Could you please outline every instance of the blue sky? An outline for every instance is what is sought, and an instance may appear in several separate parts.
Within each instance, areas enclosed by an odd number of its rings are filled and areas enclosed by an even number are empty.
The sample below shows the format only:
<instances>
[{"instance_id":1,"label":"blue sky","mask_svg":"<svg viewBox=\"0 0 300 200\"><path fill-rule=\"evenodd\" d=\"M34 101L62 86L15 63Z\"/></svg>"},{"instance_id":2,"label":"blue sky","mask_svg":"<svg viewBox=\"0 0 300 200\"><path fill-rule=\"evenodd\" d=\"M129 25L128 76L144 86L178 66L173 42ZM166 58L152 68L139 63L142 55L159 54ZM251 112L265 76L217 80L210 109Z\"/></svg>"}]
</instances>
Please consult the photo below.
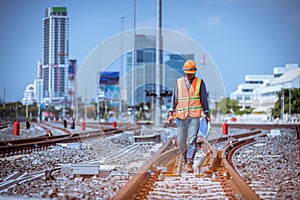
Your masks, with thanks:
<instances>
[{"instance_id":1,"label":"blue sky","mask_svg":"<svg viewBox=\"0 0 300 200\"><path fill-rule=\"evenodd\" d=\"M182 32L192 38L198 43L205 48L219 69L225 85L227 96L236 89L238 84L243 83L246 74L272 74L274 67L283 66L287 63L300 63L300 1L296 0L184 0L162 0L163 13L162 27ZM132 0L8 0L0 0L0 25L1 29L0 40L0 53L1 57L0 68L0 96L3 100L5 85L6 89L6 102L20 100L27 85L33 82L37 75L37 60L42 59L43 19L46 8L58 5L67 7L70 20L70 59L77 59L78 65L82 64L89 52L100 42L112 36L121 32L121 21L120 16L125 16L124 25L124 30L133 29L133 17ZM136 0L136 28L156 27L156 0Z\"/></svg>"}]
</instances>

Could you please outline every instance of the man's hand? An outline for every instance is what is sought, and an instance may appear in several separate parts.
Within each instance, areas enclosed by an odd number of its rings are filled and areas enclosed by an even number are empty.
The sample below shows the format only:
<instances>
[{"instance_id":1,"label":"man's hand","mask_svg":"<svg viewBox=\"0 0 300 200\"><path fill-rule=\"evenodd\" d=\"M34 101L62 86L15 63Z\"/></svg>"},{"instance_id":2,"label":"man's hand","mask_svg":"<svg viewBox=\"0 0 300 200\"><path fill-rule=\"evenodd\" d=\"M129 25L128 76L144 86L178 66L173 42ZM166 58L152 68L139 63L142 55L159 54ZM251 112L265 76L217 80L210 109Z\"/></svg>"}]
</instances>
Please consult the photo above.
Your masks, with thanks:
<instances>
[{"instance_id":1,"label":"man's hand","mask_svg":"<svg viewBox=\"0 0 300 200\"><path fill-rule=\"evenodd\" d=\"M210 117L209 113L205 113L206 122L208 123L210 121Z\"/></svg>"},{"instance_id":2,"label":"man's hand","mask_svg":"<svg viewBox=\"0 0 300 200\"><path fill-rule=\"evenodd\" d=\"M172 123L173 117L173 112L169 112L168 121L168 123Z\"/></svg>"}]
</instances>

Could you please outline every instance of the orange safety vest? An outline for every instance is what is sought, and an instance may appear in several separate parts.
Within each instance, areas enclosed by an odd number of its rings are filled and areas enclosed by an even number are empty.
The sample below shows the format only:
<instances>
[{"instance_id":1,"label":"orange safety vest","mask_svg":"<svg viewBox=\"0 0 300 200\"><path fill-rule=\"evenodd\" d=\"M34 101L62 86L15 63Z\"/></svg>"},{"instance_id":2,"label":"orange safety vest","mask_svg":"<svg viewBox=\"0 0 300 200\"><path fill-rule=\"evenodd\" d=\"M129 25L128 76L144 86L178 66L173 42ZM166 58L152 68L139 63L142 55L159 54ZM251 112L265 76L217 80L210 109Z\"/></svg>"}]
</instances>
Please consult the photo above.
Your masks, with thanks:
<instances>
[{"instance_id":1,"label":"orange safety vest","mask_svg":"<svg viewBox=\"0 0 300 200\"><path fill-rule=\"evenodd\" d=\"M200 99L200 87L202 83L202 79L195 77L188 91L184 77L181 78L177 79L178 93L178 101L177 108L176 117L180 119L185 119L187 116L200 118L202 114L202 105Z\"/></svg>"}]
</instances>

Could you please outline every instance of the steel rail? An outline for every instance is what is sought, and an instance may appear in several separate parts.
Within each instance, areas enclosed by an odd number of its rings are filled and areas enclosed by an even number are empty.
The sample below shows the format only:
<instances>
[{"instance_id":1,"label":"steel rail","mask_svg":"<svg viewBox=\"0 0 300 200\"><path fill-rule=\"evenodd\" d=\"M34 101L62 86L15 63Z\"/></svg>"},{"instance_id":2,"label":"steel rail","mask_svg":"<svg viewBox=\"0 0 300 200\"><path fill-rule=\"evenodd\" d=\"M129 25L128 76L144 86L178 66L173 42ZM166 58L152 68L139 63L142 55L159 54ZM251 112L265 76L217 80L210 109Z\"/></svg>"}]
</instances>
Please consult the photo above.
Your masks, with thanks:
<instances>
[{"instance_id":1,"label":"steel rail","mask_svg":"<svg viewBox=\"0 0 300 200\"><path fill-rule=\"evenodd\" d=\"M254 130L250 132L241 133L243 134L233 135L227 135L223 136L220 138L209 140L207 141L210 143L215 143L224 142L231 138L233 139L237 139L242 138L253 136L258 134L261 133L261 130Z\"/></svg>"},{"instance_id":2,"label":"steel rail","mask_svg":"<svg viewBox=\"0 0 300 200\"><path fill-rule=\"evenodd\" d=\"M154 184L161 174L168 176L181 176L181 164L180 153L178 147L174 145L170 148L170 141L162 149L145 164L141 172L135 175L112 199L146 199ZM199 173L194 175L196 177L201 177L200 170L201 166L209 169L203 173L210 175L216 173L218 181L222 182L229 182L230 186L226 183L223 189L226 195L230 199L236 199L236 195L242 196L245 199L259 199L258 195L248 186L236 172L227 160L229 155L230 157L233 152L233 147L239 148L235 144L246 144L243 142L235 142L228 145L224 151L224 154L221 155L221 151L217 152L214 150L208 141L204 140L201 148L206 152L206 156L197 167L199 169ZM249 132L235 138L252 137L260 133L259 129L258 131ZM252 141L255 139L247 139L244 141ZM228 175L225 177L222 175L224 174ZM171 168L179 168L176 170ZM223 158L225 155L225 161Z\"/></svg>"},{"instance_id":3,"label":"steel rail","mask_svg":"<svg viewBox=\"0 0 300 200\"><path fill-rule=\"evenodd\" d=\"M12 124L12 122L5 121L1 121L0 124L0 130L3 129L7 128L9 125L10 124Z\"/></svg>"},{"instance_id":4,"label":"steel rail","mask_svg":"<svg viewBox=\"0 0 300 200\"><path fill-rule=\"evenodd\" d=\"M55 145L58 143L62 143L79 142L83 140L87 140L92 138L104 136L108 136L123 132L123 131L119 129L112 128L110 129L99 130L93 131L88 131L79 133L54 136L44 137L38 137L13 141L9 141L6 146L0 146L0 157L4 157L8 156L21 154L25 153L29 153L35 150L43 150L48 148L53 145Z\"/></svg>"},{"instance_id":5,"label":"steel rail","mask_svg":"<svg viewBox=\"0 0 300 200\"><path fill-rule=\"evenodd\" d=\"M257 129L262 130L281 129L296 129L297 126L299 126L299 122L297 123L263 123L259 124L255 123L251 124L251 123L244 124L244 123L233 122L231 123L226 123L228 124L228 128L248 129L249 130ZM212 124L212 127L219 127L221 128L223 124L219 124L219 123L217 124Z\"/></svg>"},{"instance_id":6,"label":"steel rail","mask_svg":"<svg viewBox=\"0 0 300 200\"><path fill-rule=\"evenodd\" d=\"M30 174L26 172L22 174L18 173L17 175L19 175L15 177L16 174L14 174L14 177L10 177L8 178L4 181L0 183L0 193L7 190L8 188L12 187L17 184L22 184L22 183L34 180L41 178L45 176L45 170L40 172L30 173Z\"/></svg>"},{"instance_id":7,"label":"steel rail","mask_svg":"<svg viewBox=\"0 0 300 200\"><path fill-rule=\"evenodd\" d=\"M61 138L68 136L67 137L70 135L63 135L49 136L46 135L42 136L34 137L30 138L14 140L4 141L0 142L0 147L7 146L12 146L22 144L30 143L34 143L36 142L49 140Z\"/></svg>"},{"instance_id":8,"label":"steel rail","mask_svg":"<svg viewBox=\"0 0 300 200\"><path fill-rule=\"evenodd\" d=\"M226 176L227 180L231 183L232 187L242 196L242 199L256 200L260 199L259 197L252 189L242 178L236 171L233 167L231 162L231 158L234 152L235 151L242 146L251 143L255 141L253 137L248 139L242 140L234 142L233 143L226 146L223 150L218 153L218 155L222 162L224 166L226 172Z\"/></svg>"},{"instance_id":9,"label":"steel rail","mask_svg":"<svg viewBox=\"0 0 300 200\"><path fill-rule=\"evenodd\" d=\"M138 173L130 180L127 183L121 190L112 197L112 200L125 200L136 199L139 193L145 185L148 185L152 183L147 182L147 180L151 182L154 180L150 178L149 173L154 172L154 174L156 169L153 168L156 162L160 160L160 156L165 152L170 149L174 148L175 143L175 139L171 137L166 143L159 151L155 153L152 157L142 168L139 173Z\"/></svg>"},{"instance_id":10,"label":"steel rail","mask_svg":"<svg viewBox=\"0 0 300 200\"><path fill-rule=\"evenodd\" d=\"M0 156L3 157L14 155L22 154L25 153L29 153L35 150L41 150L49 148L49 147L58 143L77 142L81 139L78 137L69 136L67 137L51 139L43 141L37 141L33 143L19 144L11 146L8 146L0 147Z\"/></svg>"},{"instance_id":11,"label":"steel rail","mask_svg":"<svg viewBox=\"0 0 300 200\"><path fill-rule=\"evenodd\" d=\"M228 128L249 129L248 130L258 129L261 130L281 129L296 129L297 126L299 126L299 122L285 123L268 123L254 124L256 123L250 124L235 122L230 122L226 124L228 124ZM223 124L224 123L213 123L212 122L211 127L222 128ZM176 123L166 123L165 122L164 127L172 127L176 128L177 127Z\"/></svg>"}]
</instances>

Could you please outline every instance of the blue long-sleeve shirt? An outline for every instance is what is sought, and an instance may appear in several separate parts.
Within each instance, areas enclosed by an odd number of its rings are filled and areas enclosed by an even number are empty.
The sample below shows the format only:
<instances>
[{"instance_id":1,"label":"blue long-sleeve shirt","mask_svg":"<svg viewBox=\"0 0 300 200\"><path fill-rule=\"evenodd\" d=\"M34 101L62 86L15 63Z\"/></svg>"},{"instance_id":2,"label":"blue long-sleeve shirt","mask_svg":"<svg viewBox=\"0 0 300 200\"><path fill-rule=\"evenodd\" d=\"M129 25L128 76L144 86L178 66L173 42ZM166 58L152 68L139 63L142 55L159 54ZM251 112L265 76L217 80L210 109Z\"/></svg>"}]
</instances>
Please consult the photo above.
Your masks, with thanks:
<instances>
[{"instance_id":1,"label":"blue long-sleeve shirt","mask_svg":"<svg viewBox=\"0 0 300 200\"><path fill-rule=\"evenodd\" d=\"M208 97L208 93L207 93L205 84L203 80L202 79L202 83L200 87L200 99L202 106L203 111L205 114L209 112ZM171 102L169 111L171 112L175 111L178 103L178 87L177 82L176 80L175 85L173 90L172 99L171 97ZM188 80L185 78L184 78L186 83L187 89L189 89L191 85L194 78L192 80Z\"/></svg>"}]
</instances>

